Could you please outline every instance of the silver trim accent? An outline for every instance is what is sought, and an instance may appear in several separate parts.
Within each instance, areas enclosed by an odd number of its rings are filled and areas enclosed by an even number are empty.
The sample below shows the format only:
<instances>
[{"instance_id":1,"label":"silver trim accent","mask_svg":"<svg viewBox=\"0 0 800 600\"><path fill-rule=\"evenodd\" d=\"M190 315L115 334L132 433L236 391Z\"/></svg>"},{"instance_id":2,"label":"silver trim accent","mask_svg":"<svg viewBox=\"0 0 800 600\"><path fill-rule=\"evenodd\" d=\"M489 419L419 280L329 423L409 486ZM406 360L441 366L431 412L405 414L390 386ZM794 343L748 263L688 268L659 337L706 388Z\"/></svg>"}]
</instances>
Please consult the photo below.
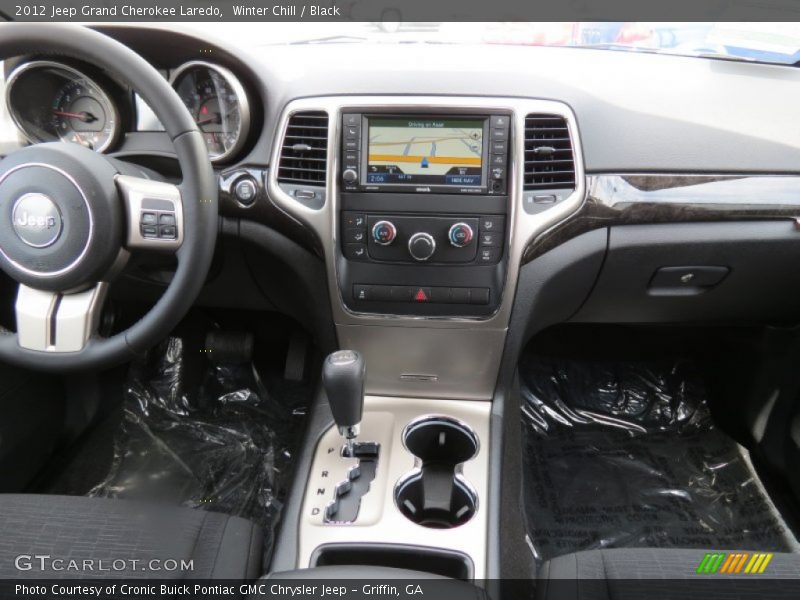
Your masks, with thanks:
<instances>
[{"instance_id":1,"label":"silver trim accent","mask_svg":"<svg viewBox=\"0 0 800 600\"><path fill-rule=\"evenodd\" d=\"M77 69L60 62L45 60L26 62L14 69L7 79L5 93L5 100L8 111L15 125L29 143L34 144L49 141L38 138L26 130L20 121L11 101L11 91L19 76L30 70L49 68L61 69L79 79L85 80L95 87L105 103L112 111L110 122L112 132L107 141L102 145L92 150L103 153L114 145L120 136L122 127L118 108L102 86L93 79ZM56 140L63 140L57 135Z\"/></svg>"},{"instance_id":2,"label":"silver trim accent","mask_svg":"<svg viewBox=\"0 0 800 600\"><path fill-rule=\"evenodd\" d=\"M298 112L326 111L329 119L325 205L317 209L302 204L281 188L277 180L277 169L270 169L267 181L267 192L272 202L290 217L309 227L322 243L326 265L332 313L341 344L364 353L370 364L367 375L367 393L405 396L418 393L421 397L489 399L494 391L499 363L512 310L524 250L531 241L579 209L586 197L586 183L581 144L576 118L570 107L561 102L526 98L445 96L377 96L331 96L299 99L288 103L283 110L275 135L271 164L277 165L289 118ZM427 317L362 313L350 310L344 304L338 282L338 263L343 260L339 240L339 185L342 112L367 113L376 111L469 114L494 111L511 112L510 160L508 168L509 184L507 277L498 308L490 317ZM572 139L576 176L576 190L555 206L534 215L527 214L523 208L525 116L532 113L548 113L564 117ZM451 352L432 352L431 347L457 349L458 356L482 367L475 372L464 373ZM397 349L406 347L397 341L397 334L413 328L414 336L404 338L416 352L406 352L399 361ZM402 380L401 373L432 373L438 380L425 383ZM460 335L449 335L455 329Z\"/></svg>"},{"instance_id":3,"label":"silver trim accent","mask_svg":"<svg viewBox=\"0 0 800 600\"><path fill-rule=\"evenodd\" d=\"M437 413L430 413L418 417L410 421L404 429L402 435L403 447L411 453L407 446L406 441L408 434L415 428L430 422L440 422L444 421L463 429L474 441L476 446L476 450L472 458L480 452L480 438L471 426L462 420L448 415Z\"/></svg>"},{"instance_id":4,"label":"silver trim accent","mask_svg":"<svg viewBox=\"0 0 800 600\"><path fill-rule=\"evenodd\" d=\"M58 173L68 180L78 191L87 209L89 221L89 232L85 246L77 258L71 263L65 267L57 271L43 272L31 270L21 265L12 259L4 252L0 242L0 254L19 270L29 275L46 278L54 277L62 275L74 269L83 259L86 255L91 244L94 234L94 219L91 207L85 194L74 178L61 169L45 163L24 163L9 170L0 177L0 186L8 176L22 169L32 167L40 167L50 169Z\"/></svg>"},{"instance_id":5,"label":"silver trim accent","mask_svg":"<svg viewBox=\"0 0 800 600\"><path fill-rule=\"evenodd\" d=\"M212 163L221 163L232 157L242 149L249 134L251 119L251 110L248 96L240 80L228 69L216 64L204 61L190 61L181 65L174 70L169 80L170 84L177 93L176 81L189 70L196 68L204 68L219 74L231 88L236 96L240 114L239 127L237 131L237 139L234 145L228 150L214 157L209 153L209 157Z\"/></svg>"},{"instance_id":6,"label":"silver trim accent","mask_svg":"<svg viewBox=\"0 0 800 600\"><path fill-rule=\"evenodd\" d=\"M381 444L375 479L371 482L369 492L362 497L359 515L353 523L324 523L324 512L337 483L345 479L348 468L357 462L330 450L340 448L341 440L335 427L331 427L322 437L316 449L313 464L308 476L299 527L299 553L297 559L297 568L308 568L313 551L320 545L334 543L381 543L410 544L454 550L468 554L475 564L475 579L483 579L486 574L488 531L488 487L490 418L491 402L436 400L429 398L366 396L362 426L364 439ZM475 515L463 525L450 529L432 529L409 521L398 509L395 503L395 485L417 467L417 458L403 446L403 433L408 424L420 419L430 418L433 405L437 417L446 416L461 423L474 432L480 443L476 454L463 464L456 476L460 484L467 482L467 486L477 499Z\"/></svg>"},{"instance_id":7,"label":"silver trim accent","mask_svg":"<svg viewBox=\"0 0 800 600\"><path fill-rule=\"evenodd\" d=\"M174 185L157 181L122 175L116 175L115 180L122 194L126 210L127 225L126 248L133 249L174 251L181 247L184 237L184 222L182 198L179 188ZM173 204L176 220L177 239L145 238L141 235L140 224L140 215L143 209L142 202L147 199L167 200Z\"/></svg>"},{"instance_id":8,"label":"silver trim accent","mask_svg":"<svg viewBox=\"0 0 800 600\"><path fill-rule=\"evenodd\" d=\"M100 282L91 289L76 293L66 294L37 290L20 284L15 306L18 342L21 348L51 353L66 353L77 352L83 349L98 327L102 308L108 289L108 283Z\"/></svg>"},{"instance_id":9,"label":"silver trim accent","mask_svg":"<svg viewBox=\"0 0 800 600\"><path fill-rule=\"evenodd\" d=\"M414 260L421 262L429 260L434 254L436 250L436 242L432 235L425 232L417 232L410 237L408 243L408 249L409 253ZM418 239L425 239L430 243L431 249L430 254L425 257L417 257L412 250L412 246Z\"/></svg>"}]
</instances>

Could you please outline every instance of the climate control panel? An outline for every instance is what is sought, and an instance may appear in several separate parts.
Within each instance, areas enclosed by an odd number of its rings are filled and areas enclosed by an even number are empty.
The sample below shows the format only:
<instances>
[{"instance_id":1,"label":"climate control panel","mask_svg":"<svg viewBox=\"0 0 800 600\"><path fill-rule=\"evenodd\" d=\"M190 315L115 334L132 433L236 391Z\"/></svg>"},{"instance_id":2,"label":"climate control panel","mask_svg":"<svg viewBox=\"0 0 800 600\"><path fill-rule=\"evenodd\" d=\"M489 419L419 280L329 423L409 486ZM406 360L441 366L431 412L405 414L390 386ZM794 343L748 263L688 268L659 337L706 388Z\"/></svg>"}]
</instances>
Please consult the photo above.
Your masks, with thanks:
<instances>
[{"instance_id":1,"label":"climate control panel","mask_svg":"<svg viewBox=\"0 0 800 600\"><path fill-rule=\"evenodd\" d=\"M505 215L453 215L374 214L346 211L342 215L341 235L343 255L349 260L356 261L439 265L466 264L490 265L498 263L503 255Z\"/></svg>"}]
</instances>

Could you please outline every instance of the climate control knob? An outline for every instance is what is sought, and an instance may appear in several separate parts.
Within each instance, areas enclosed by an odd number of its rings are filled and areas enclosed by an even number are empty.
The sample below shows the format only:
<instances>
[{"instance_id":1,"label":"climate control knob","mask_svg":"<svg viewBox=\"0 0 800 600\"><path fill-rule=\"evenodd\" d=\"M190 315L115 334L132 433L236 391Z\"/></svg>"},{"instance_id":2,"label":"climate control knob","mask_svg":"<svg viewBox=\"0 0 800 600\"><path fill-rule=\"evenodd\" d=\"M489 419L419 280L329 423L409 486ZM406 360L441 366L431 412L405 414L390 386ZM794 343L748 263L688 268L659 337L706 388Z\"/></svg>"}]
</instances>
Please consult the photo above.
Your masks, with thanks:
<instances>
[{"instance_id":1,"label":"climate control knob","mask_svg":"<svg viewBox=\"0 0 800 600\"><path fill-rule=\"evenodd\" d=\"M448 234L448 238L452 246L459 248L467 246L472 240L474 236L473 230L467 223L460 222L451 226Z\"/></svg>"},{"instance_id":2,"label":"climate control knob","mask_svg":"<svg viewBox=\"0 0 800 600\"><path fill-rule=\"evenodd\" d=\"M391 244L395 240L397 233L396 228L393 223L385 220L382 220L375 223L372 229L372 233L373 239L377 244L387 246Z\"/></svg>"},{"instance_id":3,"label":"climate control knob","mask_svg":"<svg viewBox=\"0 0 800 600\"><path fill-rule=\"evenodd\" d=\"M436 243L434 239L429 233L420 232L412 235L409 239L408 246L409 252L414 259L418 261L426 261L434 254L436 247Z\"/></svg>"}]
</instances>

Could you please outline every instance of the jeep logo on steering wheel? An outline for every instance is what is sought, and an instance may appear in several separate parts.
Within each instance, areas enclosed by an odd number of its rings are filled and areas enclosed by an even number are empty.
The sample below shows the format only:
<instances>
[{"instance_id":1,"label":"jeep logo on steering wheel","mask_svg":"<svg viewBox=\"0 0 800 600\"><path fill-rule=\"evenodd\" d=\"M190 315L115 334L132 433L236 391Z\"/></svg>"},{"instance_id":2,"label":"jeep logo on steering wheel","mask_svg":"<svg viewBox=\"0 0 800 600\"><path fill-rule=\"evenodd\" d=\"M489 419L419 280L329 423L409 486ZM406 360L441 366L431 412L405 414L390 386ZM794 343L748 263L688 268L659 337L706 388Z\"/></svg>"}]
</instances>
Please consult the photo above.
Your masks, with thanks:
<instances>
[{"instance_id":1,"label":"jeep logo on steering wheel","mask_svg":"<svg viewBox=\"0 0 800 600\"><path fill-rule=\"evenodd\" d=\"M40 193L27 193L20 197L14 206L12 215L13 223L13 228L17 236L26 244L35 248L43 248L52 245L59 237L63 228L63 222L57 206L48 196Z\"/></svg>"}]
</instances>

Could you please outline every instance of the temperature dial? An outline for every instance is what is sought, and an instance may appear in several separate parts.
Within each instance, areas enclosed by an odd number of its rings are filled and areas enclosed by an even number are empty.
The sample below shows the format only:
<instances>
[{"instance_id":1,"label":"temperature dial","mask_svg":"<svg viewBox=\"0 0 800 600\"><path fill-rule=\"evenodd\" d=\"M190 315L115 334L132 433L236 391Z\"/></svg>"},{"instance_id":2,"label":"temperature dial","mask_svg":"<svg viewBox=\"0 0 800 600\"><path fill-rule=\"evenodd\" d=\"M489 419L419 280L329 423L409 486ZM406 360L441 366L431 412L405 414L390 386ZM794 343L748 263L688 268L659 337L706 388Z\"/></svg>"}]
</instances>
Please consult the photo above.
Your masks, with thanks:
<instances>
[{"instance_id":1,"label":"temperature dial","mask_svg":"<svg viewBox=\"0 0 800 600\"><path fill-rule=\"evenodd\" d=\"M448 238L452 246L459 248L467 246L472 240L474 236L473 230L467 223L460 222L451 226L448 234Z\"/></svg>"},{"instance_id":2,"label":"temperature dial","mask_svg":"<svg viewBox=\"0 0 800 600\"><path fill-rule=\"evenodd\" d=\"M434 253L436 248L436 244L434 239L429 233L419 232L411 236L408 243L409 252L414 259L418 261L427 261Z\"/></svg>"},{"instance_id":3,"label":"temperature dial","mask_svg":"<svg viewBox=\"0 0 800 600\"><path fill-rule=\"evenodd\" d=\"M372 229L372 235L375 242L380 245L387 246L391 244L395 239L397 234L396 227L389 221L382 220L375 223Z\"/></svg>"}]
</instances>

